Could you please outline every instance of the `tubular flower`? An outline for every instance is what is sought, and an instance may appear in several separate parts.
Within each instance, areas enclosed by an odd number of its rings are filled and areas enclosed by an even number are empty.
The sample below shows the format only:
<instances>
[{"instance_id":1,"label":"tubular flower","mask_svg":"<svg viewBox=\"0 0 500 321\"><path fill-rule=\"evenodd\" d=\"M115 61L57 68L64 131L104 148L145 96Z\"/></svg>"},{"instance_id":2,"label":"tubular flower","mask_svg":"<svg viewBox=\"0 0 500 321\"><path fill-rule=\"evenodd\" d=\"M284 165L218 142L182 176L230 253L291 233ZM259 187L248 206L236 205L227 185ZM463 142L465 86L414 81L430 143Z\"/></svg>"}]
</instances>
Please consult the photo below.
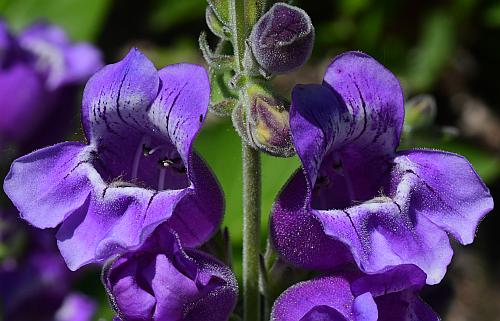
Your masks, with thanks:
<instances>
[{"instance_id":1,"label":"tubular flower","mask_svg":"<svg viewBox=\"0 0 500 321\"><path fill-rule=\"evenodd\" d=\"M452 256L447 232L463 244L472 243L478 223L493 208L493 201L489 191L466 159L458 155L441 151L424 149L397 151L404 117L403 94L399 83L394 75L370 56L357 52L349 52L336 57L326 71L323 84L299 85L293 89L290 116L290 126L295 147L302 164L302 170L296 172L279 195L274 205L271 221L271 233L274 245L283 258L293 264L312 269L330 269L353 259L364 273L377 273L391 266L406 264L418 265L427 275L427 283L436 284L442 279Z\"/></svg>"},{"instance_id":2,"label":"tubular flower","mask_svg":"<svg viewBox=\"0 0 500 321\"><path fill-rule=\"evenodd\" d=\"M336 274L299 283L286 290L277 300L274 305L271 317L271 321L400 321L404 320L423 321L439 321L439 318L431 308L419 298L418 293L425 283L426 276L421 270L412 265L401 265L382 274L376 275L368 275L350 272Z\"/></svg>"},{"instance_id":3,"label":"tubular flower","mask_svg":"<svg viewBox=\"0 0 500 321\"><path fill-rule=\"evenodd\" d=\"M29 140L44 140L39 136L57 135L56 131L63 127L64 122L57 126L52 125L60 119L70 118L69 113L74 111L68 107L76 93L76 85L82 84L95 72L103 66L100 52L90 44L84 43L72 43L67 37L64 31L56 26L42 23L36 24L27 29L17 36L12 35L4 22L0 20L0 96L3 97L0 106L0 141L13 141L25 143ZM50 118L50 126L46 124Z\"/></svg>"},{"instance_id":4,"label":"tubular flower","mask_svg":"<svg viewBox=\"0 0 500 321\"><path fill-rule=\"evenodd\" d=\"M208 106L210 89L207 75L202 67L189 64L172 65L157 71L151 62L134 48L122 61L105 67L90 79L84 91L82 114L84 131L88 143L66 142L38 150L14 161L4 183L4 190L19 210L21 217L36 227L45 228L60 226L57 234L58 246L69 268L74 270L89 262L101 262L111 256L139 247L158 225L165 221L176 230L184 246L193 247L202 244L215 232L222 218L223 200L219 185L205 164L192 150L192 144L205 118Z\"/></svg>"},{"instance_id":5,"label":"tubular flower","mask_svg":"<svg viewBox=\"0 0 500 321\"><path fill-rule=\"evenodd\" d=\"M235 306L238 292L236 279L231 270L215 259L201 252L194 250L183 250L176 234L165 226L160 226L150 237L139 250L124 254L104 269L103 280L113 305L118 314L116 320L137 321L142 320L181 321L226 321Z\"/></svg>"}]
</instances>

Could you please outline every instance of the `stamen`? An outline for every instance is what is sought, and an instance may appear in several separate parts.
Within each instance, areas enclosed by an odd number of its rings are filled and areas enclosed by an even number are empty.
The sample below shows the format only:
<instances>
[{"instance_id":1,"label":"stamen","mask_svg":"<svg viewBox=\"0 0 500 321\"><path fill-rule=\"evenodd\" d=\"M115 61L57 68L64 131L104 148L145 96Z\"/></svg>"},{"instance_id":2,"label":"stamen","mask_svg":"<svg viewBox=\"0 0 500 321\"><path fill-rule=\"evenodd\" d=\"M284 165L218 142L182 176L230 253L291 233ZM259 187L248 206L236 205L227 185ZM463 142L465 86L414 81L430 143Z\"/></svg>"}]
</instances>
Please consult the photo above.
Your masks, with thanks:
<instances>
[{"instance_id":1,"label":"stamen","mask_svg":"<svg viewBox=\"0 0 500 321\"><path fill-rule=\"evenodd\" d=\"M136 179L138 175L139 165L143 154L144 146L146 145L148 137L144 136L143 136L140 141L136 150L132 167L131 180Z\"/></svg>"},{"instance_id":2,"label":"stamen","mask_svg":"<svg viewBox=\"0 0 500 321\"><path fill-rule=\"evenodd\" d=\"M165 168L161 168L160 170L158 182L158 191L160 191L164 190L165 180L166 174L166 170L168 170L164 167Z\"/></svg>"},{"instance_id":3,"label":"stamen","mask_svg":"<svg viewBox=\"0 0 500 321\"><path fill-rule=\"evenodd\" d=\"M162 158L164 159L159 159L158 163L159 163L160 166L165 167L165 168L170 166L174 164L174 161L167 158Z\"/></svg>"},{"instance_id":4,"label":"stamen","mask_svg":"<svg viewBox=\"0 0 500 321\"><path fill-rule=\"evenodd\" d=\"M167 147L167 145L165 144L161 145L160 145L154 148L149 150L148 155L148 156L151 155L161 149L165 147Z\"/></svg>"},{"instance_id":5,"label":"stamen","mask_svg":"<svg viewBox=\"0 0 500 321\"><path fill-rule=\"evenodd\" d=\"M151 151L151 147L144 144L142 145L143 149L143 156L147 156L149 155Z\"/></svg>"}]
</instances>

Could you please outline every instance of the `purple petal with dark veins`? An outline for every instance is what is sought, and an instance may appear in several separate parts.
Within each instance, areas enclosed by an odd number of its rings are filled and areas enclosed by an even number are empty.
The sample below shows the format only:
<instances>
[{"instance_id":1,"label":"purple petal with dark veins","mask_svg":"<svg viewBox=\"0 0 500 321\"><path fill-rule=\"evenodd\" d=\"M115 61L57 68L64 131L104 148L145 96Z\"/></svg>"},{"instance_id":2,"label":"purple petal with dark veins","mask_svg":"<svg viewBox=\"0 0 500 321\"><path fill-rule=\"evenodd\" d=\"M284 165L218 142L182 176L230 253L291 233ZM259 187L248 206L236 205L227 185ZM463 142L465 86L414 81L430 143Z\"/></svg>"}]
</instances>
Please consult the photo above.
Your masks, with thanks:
<instances>
[{"instance_id":1,"label":"purple petal with dark veins","mask_svg":"<svg viewBox=\"0 0 500 321\"><path fill-rule=\"evenodd\" d=\"M347 52L336 57L327 69L324 78L324 85L329 87L335 92L341 96L343 101L349 110L351 118L343 128L346 138L353 149L366 149L366 152L371 152L380 155L387 154L392 155L399 143L404 117L404 96L398 79L387 69L373 58L361 52Z\"/></svg>"},{"instance_id":2,"label":"purple petal with dark veins","mask_svg":"<svg viewBox=\"0 0 500 321\"><path fill-rule=\"evenodd\" d=\"M165 67L158 72L162 85L157 97L153 104L149 112L149 116L152 122L164 135L169 137L184 162L189 164L188 159L190 155L194 139L201 128L207 113L210 94L210 87L207 73L203 67L191 64L182 63Z\"/></svg>"},{"instance_id":3,"label":"purple petal with dark veins","mask_svg":"<svg viewBox=\"0 0 500 321\"><path fill-rule=\"evenodd\" d=\"M91 144L106 146L116 140L123 142L131 140L131 145L137 145L136 140L141 137L149 130L148 125L147 112L158 93L159 83L159 78L157 70L149 59L136 49L132 49L124 59L114 64L108 65L91 77L85 88L82 105L83 123L86 135ZM114 153L122 149L128 149L126 145L121 148L114 148ZM125 151L133 153L135 148Z\"/></svg>"}]
</instances>

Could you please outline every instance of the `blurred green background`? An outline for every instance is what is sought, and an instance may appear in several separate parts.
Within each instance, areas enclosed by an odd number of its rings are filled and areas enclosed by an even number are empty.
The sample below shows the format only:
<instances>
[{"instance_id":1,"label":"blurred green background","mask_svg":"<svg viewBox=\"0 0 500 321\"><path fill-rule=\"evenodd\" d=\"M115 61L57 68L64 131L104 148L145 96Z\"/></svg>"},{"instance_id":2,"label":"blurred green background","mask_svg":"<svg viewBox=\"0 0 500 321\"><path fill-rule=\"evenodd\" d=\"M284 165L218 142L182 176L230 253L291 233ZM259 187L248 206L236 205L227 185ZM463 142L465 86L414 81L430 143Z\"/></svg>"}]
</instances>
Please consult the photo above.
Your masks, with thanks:
<instances>
[{"instance_id":1,"label":"blurred green background","mask_svg":"<svg viewBox=\"0 0 500 321\"><path fill-rule=\"evenodd\" d=\"M359 50L369 53L398 75L408 97L423 93L432 94L436 99L438 108L436 129L414 134L403 143L407 146L430 147L454 151L465 155L473 164L490 188L494 197L500 195L500 80L500 2L467 0L431 1L365 0L302 0L295 3L308 12L316 29L316 42L312 57L308 65L289 75L277 77L274 82L282 93L289 95L291 89L296 83L320 82L325 68L334 55L346 50ZM46 20L63 26L74 40L83 40L92 42L102 49L107 63L118 61L132 46L140 47L158 66L184 61L203 64L196 40L200 32L208 29L205 25L205 2L201 0L161 0L126 1L92 0L0 0L0 16L4 17L16 31L38 20ZM479 229L476 243L464 249L458 249L449 274L443 283L426 293L427 299L441 314L444 320L500 320L500 287L499 268L500 220L496 211L487 216ZM226 213L224 225L228 227L234 244L235 270L240 275L241 263L241 146L229 120L215 117L209 118L203 131L197 140L196 147L211 166L219 179L226 195ZM285 159L263 156L263 232L267 233L267 218L270 207L278 191L298 165L296 157ZM109 320L111 315L94 270L79 285L81 290L104 301L98 316Z\"/></svg>"}]
</instances>

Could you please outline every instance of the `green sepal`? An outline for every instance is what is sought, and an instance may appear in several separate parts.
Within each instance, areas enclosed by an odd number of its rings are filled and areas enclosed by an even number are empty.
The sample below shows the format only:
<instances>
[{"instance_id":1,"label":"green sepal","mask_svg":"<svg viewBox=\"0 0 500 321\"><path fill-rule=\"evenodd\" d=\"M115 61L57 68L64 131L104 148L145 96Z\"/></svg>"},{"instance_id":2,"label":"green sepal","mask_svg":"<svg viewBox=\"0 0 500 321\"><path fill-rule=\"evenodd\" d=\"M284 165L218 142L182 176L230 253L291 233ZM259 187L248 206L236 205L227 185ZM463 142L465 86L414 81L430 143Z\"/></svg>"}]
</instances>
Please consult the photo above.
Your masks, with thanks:
<instances>
[{"instance_id":1,"label":"green sepal","mask_svg":"<svg viewBox=\"0 0 500 321\"><path fill-rule=\"evenodd\" d=\"M205 60L211 69L218 70L230 70L234 69L235 61L234 56L217 54L213 53L208 44L205 31L200 33L199 39L199 43L200 49Z\"/></svg>"},{"instance_id":2,"label":"green sepal","mask_svg":"<svg viewBox=\"0 0 500 321\"><path fill-rule=\"evenodd\" d=\"M237 93L228 87L228 83L232 77L231 71L223 71L210 68L210 73L209 71L211 87L210 111L219 116L229 116L238 103L238 97Z\"/></svg>"},{"instance_id":3,"label":"green sepal","mask_svg":"<svg viewBox=\"0 0 500 321\"><path fill-rule=\"evenodd\" d=\"M238 100L232 98L228 98L223 100L216 103L210 103L209 108L210 112L218 116L223 117L229 116L237 105L238 104Z\"/></svg>"},{"instance_id":4,"label":"green sepal","mask_svg":"<svg viewBox=\"0 0 500 321\"><path fill-rule=\"evenodd\" d=\"M207 0L207 1L209 5L212 9L215 15L216 15L220 22L228 26L230 25L230 16L229 5L229 1L225 0Z\"/></svg>"},{"instance_id":5,"label":"green sepal","mask_svg":"<svg viewBox=\"0 0 500 321\"><path fill-rule=\"evenodd\" d=\"M222 39L230 39L231 37L231 30L227 26L223 24L214 12L214 11L211 6L207 6L206 11L206 22L210 30L217 36Z\"/></svg>"}]
</instances>

